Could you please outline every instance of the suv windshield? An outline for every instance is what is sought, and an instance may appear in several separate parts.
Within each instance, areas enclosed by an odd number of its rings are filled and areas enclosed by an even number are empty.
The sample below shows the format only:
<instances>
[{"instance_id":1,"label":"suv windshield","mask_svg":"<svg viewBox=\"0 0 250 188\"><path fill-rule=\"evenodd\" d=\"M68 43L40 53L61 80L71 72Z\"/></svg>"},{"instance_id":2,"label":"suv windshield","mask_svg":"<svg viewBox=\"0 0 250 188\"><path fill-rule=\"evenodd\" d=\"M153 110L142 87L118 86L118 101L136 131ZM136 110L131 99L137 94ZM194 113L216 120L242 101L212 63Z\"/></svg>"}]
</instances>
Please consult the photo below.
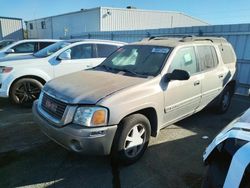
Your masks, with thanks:
<instances>
[{"instance_id":1,"label":"suv windshield","mask_svg":"<svg viewBox=\"0 0 250 188\"><path fill-rule=\"evenodd\" d=\"M39 58L46 57L47 57L51 55L61 49L70 44L70 43L65 41L61 41L56 43L55 43L33 54L36 57L41 57Z\"/></svg>"},{"instance_id":2,"label":"suv windshield","mask_svg":"<svg viewBox=\"0 0 250 188\"><path fill-rule=\"evenodd\" d=\"M104 68L105 70L113 72L114 71L118 72L120 71L137 76L155 76L158 74L162 67L168 54L169 54L170 48L168 47L144 45L128 45L120 48L110 56L100 65L98 67Z\"/></svg>"}]
</instances>

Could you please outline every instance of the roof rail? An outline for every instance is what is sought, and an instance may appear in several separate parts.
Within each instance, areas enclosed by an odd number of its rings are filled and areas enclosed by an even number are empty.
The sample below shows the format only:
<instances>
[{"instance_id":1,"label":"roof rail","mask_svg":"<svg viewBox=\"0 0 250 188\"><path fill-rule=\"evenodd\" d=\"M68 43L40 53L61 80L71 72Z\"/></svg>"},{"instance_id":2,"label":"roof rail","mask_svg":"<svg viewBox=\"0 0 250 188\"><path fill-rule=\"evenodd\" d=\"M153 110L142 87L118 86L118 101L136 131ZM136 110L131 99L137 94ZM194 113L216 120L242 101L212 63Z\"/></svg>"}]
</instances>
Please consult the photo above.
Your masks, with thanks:
<instances>
[{"instance_id":1,"label":"roof rail","mask_svg":"<svg viewBox=\"0 0 250 188\"><path fill-rule=\"evenodd\" d=\"M219 43L226 42L228 41L224 38L222 37L211 37L207 36L209 37L203 36L204 37L194 36L188 36L186 37L187 36L183 37L180 41L182 42L195 41L210 41L214 43L219 42Z\"/></svg>"}]
</instances>

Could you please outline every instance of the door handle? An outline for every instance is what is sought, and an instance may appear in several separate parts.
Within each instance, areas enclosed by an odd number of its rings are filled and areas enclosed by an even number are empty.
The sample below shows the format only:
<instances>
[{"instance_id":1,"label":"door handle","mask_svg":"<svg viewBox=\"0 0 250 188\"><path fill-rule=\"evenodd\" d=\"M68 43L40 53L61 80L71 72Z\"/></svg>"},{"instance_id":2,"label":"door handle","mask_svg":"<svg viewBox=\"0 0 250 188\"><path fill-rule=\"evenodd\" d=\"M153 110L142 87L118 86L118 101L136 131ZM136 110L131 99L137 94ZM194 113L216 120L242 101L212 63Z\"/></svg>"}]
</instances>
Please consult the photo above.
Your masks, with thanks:
<instances>
[{"instance_id":1,"label":"door handle","mask_svg":"<svg viewBox=\"0 0 250 188\"><path fill-rule=\"evenodd\" d=\"M196 86L200 84L200 81L198 80L194 82L194 86Z\"/></svg>"},{"instance_id":2,"label":"door handle","mask_svg":"<svg viewBox=\"0 0 250 188\"><path fill-rule=\"evenodd\" d=\"M223 78L224 76L224 74L219 74L218 76L219 78Z\"/></svg>"},{"instance_id":3,"label":"door handle","mask_svg":"<svg viewBox=\"0 0 250 188\"><path fill-rule=\"evenodd\" d=\"M86 65L87 68L92 68L92 66L90 65Z\"/></svg>"}]
</instances>

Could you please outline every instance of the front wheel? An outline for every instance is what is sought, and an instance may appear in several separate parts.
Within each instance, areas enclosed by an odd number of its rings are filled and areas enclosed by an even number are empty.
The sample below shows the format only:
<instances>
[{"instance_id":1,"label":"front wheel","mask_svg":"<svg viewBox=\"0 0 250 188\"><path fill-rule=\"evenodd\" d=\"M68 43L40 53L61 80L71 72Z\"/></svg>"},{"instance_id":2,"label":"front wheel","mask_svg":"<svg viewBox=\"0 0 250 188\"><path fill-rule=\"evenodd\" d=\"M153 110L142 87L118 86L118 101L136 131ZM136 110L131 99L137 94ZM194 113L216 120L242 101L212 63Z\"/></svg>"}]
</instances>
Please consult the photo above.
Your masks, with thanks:
<instances>
[{"instance_id":1,"label":"front wheel","mask_svg":"<svg viewBox=\"0 0 250 188\"><path fill-rule=\"evenodd\" d=\"M34 100L35 100L39 97L43 84L37 80L30 78L24 78L15 82L11 88L10 93L10 97L11 101L15 104L26 106L31 106Z\"/></svg>"},{"instance_id":2,"label":"front wheel","mask_svg":"<svg viewBox=\"0 0 250 188\"><path fill-rule=\"evenodd\" d=\"M131 164L135 162L142 157L148 145L151 133L151 129L149 120L143 115L141 114L133 114L123 119L119 126L113 143L112 151L111 156L113 161L114 160L118 163L127 164Z\"/></svg>"}]
</instances>

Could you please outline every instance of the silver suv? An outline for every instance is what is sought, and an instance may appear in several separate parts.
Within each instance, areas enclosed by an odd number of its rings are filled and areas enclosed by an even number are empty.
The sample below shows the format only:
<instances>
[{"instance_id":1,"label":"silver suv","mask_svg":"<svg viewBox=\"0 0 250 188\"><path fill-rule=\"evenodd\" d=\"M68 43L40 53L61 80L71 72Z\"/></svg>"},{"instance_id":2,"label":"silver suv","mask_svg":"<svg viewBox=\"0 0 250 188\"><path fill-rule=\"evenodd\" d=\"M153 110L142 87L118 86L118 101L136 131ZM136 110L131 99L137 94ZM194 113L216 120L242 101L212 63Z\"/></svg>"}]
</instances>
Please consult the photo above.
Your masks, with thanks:
<instances>
[{"instance_id":1,"label":"silver suv","mask_svg":"<svg viewBox=\"0 0 250 188\"><path fill-rule=\"evenodd\" d=\"M71 74L52 80L46 84L39 98L33 105L33 112L39 126L46 135L67 149L82 153L111 155L113 159L128 164L133 163L141 157L146 149L151 136L156 136L160 129L191 115L201 110L209 104L213 105L219 113L226 112L230 104L230 99L234 92L235 84L234 77L235 73L236 57L232 46L223 38L187 37L181 39L160 37L151 37L139 42L121 47L98 66L92 69Z\"/></svg>"}]
</instances>

